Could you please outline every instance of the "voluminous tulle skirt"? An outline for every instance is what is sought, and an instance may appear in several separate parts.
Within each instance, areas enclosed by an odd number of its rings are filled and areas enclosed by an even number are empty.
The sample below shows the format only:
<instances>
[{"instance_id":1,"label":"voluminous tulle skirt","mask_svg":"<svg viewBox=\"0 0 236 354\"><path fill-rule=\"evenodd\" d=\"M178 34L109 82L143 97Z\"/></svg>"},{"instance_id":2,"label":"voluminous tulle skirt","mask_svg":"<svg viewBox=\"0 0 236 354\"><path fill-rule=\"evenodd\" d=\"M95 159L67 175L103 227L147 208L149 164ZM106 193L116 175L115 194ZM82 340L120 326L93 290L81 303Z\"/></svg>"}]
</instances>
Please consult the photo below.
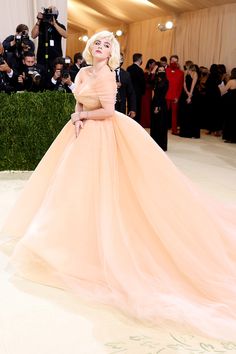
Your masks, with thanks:
<instances>
[{"instance_id":1,"label":"voluminous tulle skirt","mask_svg":"<svg viewBox=\"0 0 236 354\"><path fill-rule=\"evenodd\" d=\"M139 125L128 117L116 112L112 118L99 121L87 121L76 140L73 124L68 122L35 170L5 224L4 233L13 237L15 245L11 260L19 273L30 279L69 290L93 300L114 305L136 317L157 323L163 320L176 321L196 328L211 336L234 339L236 331L236 265L235 214L209 200L179 172L165 154Z\"/></svg>"}]
</instances>

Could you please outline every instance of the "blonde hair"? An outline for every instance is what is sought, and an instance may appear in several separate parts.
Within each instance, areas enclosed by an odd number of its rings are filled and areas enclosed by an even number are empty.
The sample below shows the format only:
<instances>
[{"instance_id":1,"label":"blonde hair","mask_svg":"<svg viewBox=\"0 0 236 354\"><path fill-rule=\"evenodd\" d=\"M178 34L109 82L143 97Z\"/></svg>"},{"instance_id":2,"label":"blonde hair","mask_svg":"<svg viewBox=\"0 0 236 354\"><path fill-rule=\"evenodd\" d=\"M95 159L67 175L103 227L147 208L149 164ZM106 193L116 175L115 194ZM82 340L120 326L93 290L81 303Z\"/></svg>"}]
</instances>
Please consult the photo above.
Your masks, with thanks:
<instances>
[{"instance_id":1,"label":"blonde hair","mask_svg":"<svg viewBox=\"0 0 236 354\"><path fill-rule=\"evenodd\" d=\"M85 60L87 64L92 64L93 60L93 59L90 48L95 41L98 40L106 38L111 42L111 55L107 63L110 68L110 69L114 70L120 66L120 47L119 43L112 32L106 31L103 31L96 33L88 40L85 48L83 52L83 57Z\"/></svg>"}]
</instances>

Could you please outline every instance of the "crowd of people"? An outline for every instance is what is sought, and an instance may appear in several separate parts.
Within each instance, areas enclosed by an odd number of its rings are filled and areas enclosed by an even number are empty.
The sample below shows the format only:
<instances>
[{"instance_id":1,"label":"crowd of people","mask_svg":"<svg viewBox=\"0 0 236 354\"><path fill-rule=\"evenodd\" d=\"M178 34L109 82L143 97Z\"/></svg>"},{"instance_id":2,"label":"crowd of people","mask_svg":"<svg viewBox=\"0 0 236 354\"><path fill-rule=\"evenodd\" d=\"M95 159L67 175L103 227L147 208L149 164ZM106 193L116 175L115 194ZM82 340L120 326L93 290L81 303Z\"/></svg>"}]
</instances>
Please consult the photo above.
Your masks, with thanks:
<instances>
[{"instance_id":1,"label":"crowd of people","mask_svg":"<svg viewBox=\"0 0 236 354\"><path fill-rule=\"evenodd\" d=\"M145 70L142 69L142 53L133 53L133 63L125 71L122 67L124 60L123 54L121 54L120 65L116 70L117 93L115 109L128 115L139 123L145 128L150 128L150 134L163 150L167 152L167 142L168 130L171 129L172 134L190 138L200 138L200 128L207 129L207 134L212 134L216 136L222 136L225 142L236 143L236 124L230 112L235 101L236 83L236 68L232 69L231 76L227 74L225 64L212 64L210 68L197 65L190 60L186 61L182 71L177 55L171 55L168 63L167 57L163 56L157 61L151 58L146 63ZM34 43L30 38L28 25L19 24L16 29L16 33L7 37L0 45L0 92L8 93L22 91L28 91L37 92L45 90L55 90L73 93L75 76L82 67L87 65L81 53L75 53L73 62L71 57L63 57L61 39L67 37L66 27L57 20L59 13L55 6L51 6L38 13L36 22L32 29L31 34L32 39L38 38L38 46L36 54Z\"/></svg>"},{"instance_id":2,"label":"crowd of people","mask_svg":"<svg viewBox=\"0 0 236 354\"><path fill-rule=\"evenodd\" d=\"M236 143L236 124L231 112L235 101L236 85L236 68L232 68L230 76L227 73L225 65L221 64L213 64L208 68L204 66L199 66L190 60L186 61L182 70L179 63L179 57L171 54L169 62L166 56L162 56L159 61L149 58L146 64L144 71L141 67L142 63L142 53L135 53L133 56L133 64L126 69L130 74L136 96L139 102L136 106L136 115L135 119L145 128L150 128L151 135L165 152L167 149L167 142L168 130L171 130L172 134L187 138L200 138L200 133L201 129L205 129L207 134L223 138L225 142Z\"/></svg>"}]
</instances>

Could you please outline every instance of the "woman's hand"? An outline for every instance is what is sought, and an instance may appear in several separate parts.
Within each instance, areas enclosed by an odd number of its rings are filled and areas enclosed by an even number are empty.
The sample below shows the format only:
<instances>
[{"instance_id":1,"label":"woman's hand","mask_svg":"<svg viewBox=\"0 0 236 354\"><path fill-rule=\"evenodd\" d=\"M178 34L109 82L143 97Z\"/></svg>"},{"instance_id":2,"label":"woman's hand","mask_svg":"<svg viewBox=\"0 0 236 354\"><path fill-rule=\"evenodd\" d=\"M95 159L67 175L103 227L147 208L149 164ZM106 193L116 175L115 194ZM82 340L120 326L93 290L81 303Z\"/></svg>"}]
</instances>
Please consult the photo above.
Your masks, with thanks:
<instances>
[{"instance_id":1,"label":"woman's hand","mask_svg":"<svg viewBox=\"0 0 236 354\"><path fill-rule=\"evenodd\" d=\"M75 112L71 114L71 120L74 125L76 121L79 120L80 120L80 112Z\"/></svg>"},{"instance_id":2,"label":"woman's hand","mask_svg":"<svg viewBox=\"0 0 236 354\"><path fill-rule=\"evenodd\" d=\"M75 125L75 129L76 139L79 135L80 129L83 128L83 121L79 120L77 120L74 125Z\"/></svg>"},{"instance_id":3,"label":"woman's hand","mask_svg":"<svg viewBox=\"0 0 236 354\"><path fill-rule=\"evenodd\" d=\"M159 112L159 107L155 107L154 110L154 114L160 113Z\"/></svg>"},{"instance_id":4,"label":"woman's hand","mask_svg":"<svg viewBox=\"0 0 236 354\"><path fill-rule=\"evenodd\" d=\"M190 104L192 102L191 97L192 96L188 96L188 98L186 100L187 104Z\"/></svg>"}]
</instances>

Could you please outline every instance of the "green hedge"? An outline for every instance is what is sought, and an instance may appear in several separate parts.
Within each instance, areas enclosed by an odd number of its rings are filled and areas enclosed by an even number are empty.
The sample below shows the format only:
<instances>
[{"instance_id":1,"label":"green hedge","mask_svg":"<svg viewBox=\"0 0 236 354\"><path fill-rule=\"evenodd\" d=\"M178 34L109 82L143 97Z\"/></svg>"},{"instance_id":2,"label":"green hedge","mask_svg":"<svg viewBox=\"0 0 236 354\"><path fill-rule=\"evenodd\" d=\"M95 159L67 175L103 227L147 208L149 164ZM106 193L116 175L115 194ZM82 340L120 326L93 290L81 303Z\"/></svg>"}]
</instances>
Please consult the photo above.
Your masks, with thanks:
<instances>
[{"instance_id":1,"label":"green hedge","mask_svg":"<svg viewBox=\"0 0 236 354\"><path fill-rule=\"evenodd\" d=\"M37 93L27 92L8 95L4 93L0 93L0 170L33 170L36 166L52 142L69 119L71 114L74 110L75 106L75 100L73 94L53 91L46 91L41 93Z\"/></svg>"}]
</instances>

